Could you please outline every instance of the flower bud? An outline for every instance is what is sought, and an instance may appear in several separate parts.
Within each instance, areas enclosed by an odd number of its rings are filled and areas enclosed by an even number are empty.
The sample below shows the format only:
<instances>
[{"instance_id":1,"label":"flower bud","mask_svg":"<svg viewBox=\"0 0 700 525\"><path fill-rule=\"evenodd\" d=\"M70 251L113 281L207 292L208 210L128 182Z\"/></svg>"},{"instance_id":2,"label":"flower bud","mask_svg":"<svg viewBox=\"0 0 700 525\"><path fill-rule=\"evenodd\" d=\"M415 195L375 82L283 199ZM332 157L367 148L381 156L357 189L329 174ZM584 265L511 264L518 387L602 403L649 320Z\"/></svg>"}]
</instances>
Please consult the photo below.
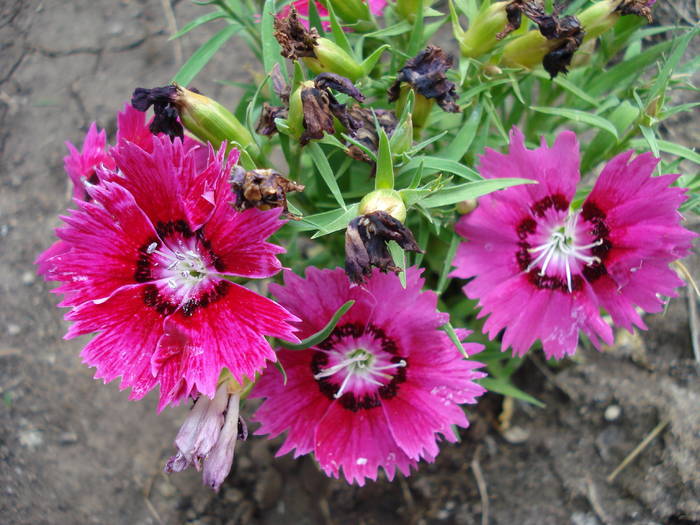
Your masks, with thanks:
<instances>
[{"instance_id":1,"label":"flower bud","mask_svg":"<svg viewBox=\"0 0 700 525\"><path fill-rule=\"evenodd\" d=\"M334 42L325 38L318 38L313 50L315 57L302 57L302 59L309 69L317 75L326 72L335 73L349 79L354 82L358 80L364 76L364 70L358 62L344 50Z\"/></svg>"},{"instance_id":2,"label":"flower bud","mask_svg":"<svg viewBox=\"0 0 700 525\"><path fill-rule=\"evenodd\" d=\"M410 23L414 24L419 7L419 0L396 0L395 9L399 15ZM430 7L434 0L423 0L423 8Z\"/></svg>"},{"instance_id":3,"label":"flower bud","mask_svg":"<svg viewBox=\"0 0 700 525\"><path fill-rule=\"evenodd\" d=\"M494 3L484 10L480 11L473 20L470 20L469 27L462 37L460 43L460 51L463 56L473 58L477 58L491 51L496 45L498 41L497 35L501 33L505 28L508 21L506 11L506 7L509 3L504 1Z\"/></svg>"},{"instance_id":4,"label":"flower bud","mask_svg":"<svg viewBox=\"0 0 700 525\"><path fill-rule=\"evenodd\" d=\"M406 218L407 212L406 207L398 191L391 189L379 189L368 193L360 202L358 211L360 215L364 215L378 211L383 211L399 221L403 223Z\"/></svg>"},{"instance_id":5,"label":"flower bud","mask_svg":"<svg viewBox=\"0 0 700 525\"><path fill-rule=\"evenodd\" d=\"M324 0L332 6L334 13L344 21L350 24L356 23L360 21L367 21L371 19L368 5L362 0Z\"/></svg>"},{"instance_id":6,"label":"flower bud","mask_svg":"<svg viewBox=\"0 0 700 525\"><path fill-rule=\"evenodd\" d=\"M390 137L390 141L391 151L393 155L399 155L409 150L413 146L414 128L411 114L408 114L405 120L397 125Z\"/></svg>"},{"instance_id":7,"label":"flower bud","mask_svg":"<svg viewBox=\"0 0 700 525\"><path fill-rule=\"evenodd\" d=\"M460 202L456 204L456 208L457 212L461 215L465 215L470 213L474 211L478 207L478 203L477 199L469 199Z\"/></svg>"}]
</instances>

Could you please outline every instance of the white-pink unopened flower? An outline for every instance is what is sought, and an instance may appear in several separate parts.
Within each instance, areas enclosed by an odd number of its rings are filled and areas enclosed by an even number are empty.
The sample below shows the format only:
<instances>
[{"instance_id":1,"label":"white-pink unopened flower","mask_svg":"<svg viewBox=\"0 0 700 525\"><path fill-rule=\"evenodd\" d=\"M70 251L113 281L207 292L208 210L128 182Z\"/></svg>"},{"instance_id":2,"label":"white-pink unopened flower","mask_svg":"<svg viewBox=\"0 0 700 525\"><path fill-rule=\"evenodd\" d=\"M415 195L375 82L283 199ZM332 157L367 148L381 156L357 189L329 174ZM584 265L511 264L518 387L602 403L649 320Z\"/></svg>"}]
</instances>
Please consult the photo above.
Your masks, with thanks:
<instances>
[{"instance_id":1,"label":"white-pink unopened flower","mask_svg":"<svg viewBox=\"0 0 700 525\"><path fill-rule=\"evenodd\" d=\"M392 480L397 469L407 475L420 459L432 461L439 452L438 443L441 439L456 442L455 426L465 427L469 424L460 404L474 402L485 390L473 381L486 375L476 370L481 364L464 358L440 327L447 322L449 315L436 311L437 295L432 291L421 292L423 281L417 268L408 268L406 289L396 275L375 271L363 286L352 285L342 269L322 270L309 267L304 279L287 271L284 286L272 285L270 290L282 304L301 319L298 325L300 337L307 337L323 328L339 307L349 300L356 300L354 306L342 317L329 337L317 346L302 350L279 350L278 356L287 376L286 386L278 370L267 370L256 385L251 396L267 398L253 417L263 424L256 433L274 436L288 432L278 456L294 450L294 457L312 453L326 474L338 478L342 472L347 481L363 485L367 478L375 480L381 467ZM465 344L468 353L481 350L481 345Z\"/></svg>"},{"instance_id":2,"label":"white-pink unopened flower","mask_svg":"<svg viewBox=\"0 0 700 525\"><path fill-rule=\"evenodd\" d=\"M503 329L502 349L512 347L514 354L523 355L538 338L547 357L561 358L575 352L580 330L595 344L613 342L612 328L603 320L601 309L607 311L615 323L629 330L646 327L636 308L649 312L661 312L664 303L660 296L676 296L676 288L684 284L668 264L689 254L694 234L682 227L679 206L686 198L684 189L672 186L678 175L652 176L658 160L646 153L632 159L632 150L618 155L607 164L580 208L571 208L579 180L579 146L574 132L562 132L550 148L544 143L535 150L526 149L521 131L513 129L508 154L502 154L489 149L481 158L479 173L486 178L517 177L535 180L539 183L513 187L481 198L477 209L460 220L455 230L468 241L461 245L454 262L456 269L451 276L472 279L464 288L466 295L479 301L480 317L488 316L483 329L492 339Z\"/></svg>"}]
</instances>

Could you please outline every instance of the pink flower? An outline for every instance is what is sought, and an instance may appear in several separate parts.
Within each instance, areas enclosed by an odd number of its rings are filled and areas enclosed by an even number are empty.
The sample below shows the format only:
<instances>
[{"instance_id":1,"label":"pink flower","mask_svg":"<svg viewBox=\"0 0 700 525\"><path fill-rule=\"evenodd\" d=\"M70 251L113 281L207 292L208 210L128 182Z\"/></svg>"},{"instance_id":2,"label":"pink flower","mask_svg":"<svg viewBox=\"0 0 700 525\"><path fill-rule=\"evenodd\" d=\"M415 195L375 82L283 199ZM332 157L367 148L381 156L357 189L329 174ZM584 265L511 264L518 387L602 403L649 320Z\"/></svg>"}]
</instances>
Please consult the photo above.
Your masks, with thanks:
<instances>
[{"instance_id":1,"label":"pink flower","mask_svg":"<svg viewBox=\"0 0 700 525\"><path fill-rule=\"evenodd\" d=\"M664 303L657 295L676 296L675 288L684 285L668 264L688 254L694 234L681 227L678 207L686 198L684 189L671 186L677 175L651 176L658 160L644 153L631 160L632 150L618 155L607 164L580 209L571 209L579 177L579 146L574 132L561 132L550 149L545 142L536 150L525 149L523 134L513 128L509 154L501 154L489 149L481 158L480 172L485 178L518 177L536 180L539 184L518 186L481 198L478 209L459 220L456 230L469 241L461 245L454 262L456 268L452 276L473 279L463 288L468 297L479 300L480 317L489 316L483 328L492 340L504 328L502 348L512 347L514 354L523 355L538 338L547 357L561 358L575 352L580 330L596 345L613 342L612 328L602 319L600 307L608 312L615 323L631 331L634 327L647 328L634 307L650 312L661 312Z\"/></svg>"},{"instance_id":2,"label":"pink flower","mask_svg":"<svg viewBox=\"0 0 700 525\"><path fill-rule=\"evenodd\" d=\"M272 285L271 290L284 306L301 318L298 326L300 337L306 337L320 330L342 304L351 299L357 302L341 319L330 336L317 346L302 351L280 350L278 355L287 375L286 387L279 371L271 369L260 378L251 396L267 398L253 417L263 424L256 433L274 437L286 431L288 436L276 455L282 455L294 450L295 457L313 452L322 469L330 476L339 477L341 469L348 482L363 485L366 477L375 481L379 467L383 467L389 479L393 479L396 469L407 475L420 459L433 460L439 451L437 443L442 438L452 442L457 440L452 425L466 427L468 423L460 404L473 402L485 390L473 381L486 375L475 370L481 363L466 361L441 329L449 315L436 311L437 295L432 292L420 292L424 282L417 268L408 268L406 289L402 287L398 277L375 270L364 286L352 286L342 269L320 270L310 267L305 279L286 271L284 286ZM482 345L466 344L467 351L478 352Z\"/></svg>"},{"instance_id":3,"label":"pink flower","mask_svg":"<svg viewBox=\"0 0 700 525\"><path fill-rule=\"evenodd\" d=\"M106 134L104 130L98 131L94 121L89 128L80 151L70 142L65 143L69 153L64 159L64 168L73 184L73 199L88 201L92 198L86 190L86 185L95 185L100 183L98 168L103 167L110 170L114 170L116 165L106 141ZM145 113L137 110L127 103L124 108L117 116L117 143L127 141L134 143L149 152L153 150L153 135L146 120ZM46 275L47 271L46 260L67 250L66 244L59 239L47 250L38 257L35 262L38 267L37 274ZM185 145L189 148L200 146L197 150L198 166L204 164L209 156L204 145L193 139L185 137Z\"/></svg>"},{"instance_id":4,"label":"pink flower","mask_svg":"<svg viewBox=\"0 0 700 525\"><path fill-rule=\"evenodd\" d=\"M301 21L308 30L309 26L309 0L296 0L285 6L281 9L277 16L279 18L284 18L288 16L292 6L297 10ZM367 0L370 11L374 16L378 16L382 14L387 4L386 0ZM316 0L316 7L321 18L324 31L330 31L330 22L328 19L329 13L324 5Z\"/></svg>"},{"instance_id":5,"label":"pink flower","mask_svg":"<svg viewBox=\"0 0 700 525\"><path fill-rule=\"evenodd\" d=\"M100 332L82 351L83 362L98 369L95 376L107 382L121 376L120 388L131 388L130 399L139 399L160 384L160 408L192 395L214 396L220 373L226 367L238 382L251 378L276 356L263 336L296 339L288 322L297 319L277 304L231 281L226 277L267 278L281 269L276 255L284 250L265 240L283 224L279 219L280 209L264 212L254 209L239 213L230 206L234 197L226 179L239 155L235 149L226 159L224 146L216 153L208 147L208 160L203 168L198 167L198 146L190 147L161 136L152 139L150 152L125 139L109 151L117 169L96 168L101 184L86 187L91 201L76 201L78 207L63 218L65 225L56 232L67 249L44 260L47 279L64 283L55 291L66 294L61 306L73 307L65 318L75 322L65 337L70 338L95 332Z\"/></svg>"}]
</instances>

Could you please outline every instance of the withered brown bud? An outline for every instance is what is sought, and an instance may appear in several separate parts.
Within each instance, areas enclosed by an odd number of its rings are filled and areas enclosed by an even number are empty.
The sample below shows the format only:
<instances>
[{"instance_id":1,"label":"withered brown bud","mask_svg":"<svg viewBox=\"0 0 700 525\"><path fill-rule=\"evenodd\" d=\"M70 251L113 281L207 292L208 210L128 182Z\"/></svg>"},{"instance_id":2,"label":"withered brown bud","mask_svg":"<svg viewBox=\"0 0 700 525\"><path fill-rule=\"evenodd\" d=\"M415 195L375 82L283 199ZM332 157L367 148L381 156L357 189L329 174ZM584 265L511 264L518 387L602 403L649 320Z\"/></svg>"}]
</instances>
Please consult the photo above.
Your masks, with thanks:
<instances>
[{"instance_id":1,"label":"withered brown bud","mask_svg":"<svg viewBox=\"0 0 700 525\"><path fill-rule=\"evenodd\" d=\"M364 108L358 105L353 105L348 111L351 118L358 126L355 132L354 138L368 149L376 153L378 151L379 139L375 123L375 119L390 138L396 127L398 120L394 112L390 110L380 109ZM370 163L374 161L357 145L351 144L347 150L347 154L354 159Z\"/></svg>"},{"instance_id":2,"label":"withered brown bud","mask_svg":"<svg viewBox=\"0 0 700 525\"><path fill-rule=\"evenodd\" d=\"M182 125L178 119L178 112L175 104L177 92L177 86L171 85L149 89L143 88L136 88L132 94L131 105L139 111L146 112L152 104L154 111L154 118L149 127L150 130L153 134L164 133L169 136L173 141L175 137L184 138L184 130Z\"/></svg>"},{"instance_id":3,"label":"withered brown bud","mask_svg":"<svg viewBox=\"0 0 700 525\"><path fill-rule=\"evenodd\" d=\"M365 98L350 80L332 73L322 73L315 78L312 85L304 85L301 90L301 98L303 110L303 123L305 130L300 139L301 145L305 145L312 139L322 139L324 132L333 134L335 130L333 124L333 117L336 117L352 136L358 127L358 125L348 112L345 104L339 103L331 91L331 88L352 97L361 102Z\"/></svg>"},{"instance_id":4,"label":"withered brown bud","mask_svg":"<svg viewBox=\"0 0 700 525\"><path fill-rule=\"evenodd\" d=\"M547 17L542 25L538 22L541 34L548 39L564 39L564 42L557 48L545 55L543 59L543 66L553 79L559 73L568 73L568 68L575 52L582 44L585 33L578 19L574 16L567 15L561 18L555 17Z\"/></svg>"},{"instance_id":5,"label":"withered brown bud","mask_svg":"<svg viewBox=\"0 0 700 525\"><path fill-rule=\"evenodd\" d=\"M616 11L623 15L635 15L645 17L649 23L653 22L650 5L653 3L648 0L623 0L621 4L616 9Z\"/></svg>"},{"instance_id":6,"label":"withered brown bud","mask_svg":"<svg viewBox=\"0 0 700 525\"><path fill-rule=\"evenodd\" d=\"M345 249L346 255L345 270L349 278L353 283L360 284L372 273L372 267L376 267L384 272L391 271L396 273L401 270L394 265L387 246L388 242L394 240L403 250L418 252L422 251L416 242L412 232L402 223L384 211L376 211L355 218L347 226L345 240Z\"/></svg>"},{"instance_id":7,"label":"withered brown bud","mask_svg":"<svg viewBox=\"0 0 700 525\"><path fill-rule=\"evenodd\" d=\"M257 208L261 210L269 210L273 208L281 207L290 219L299 219L288 212L286 194L293 191L304 191L304 186L288 179L271 169L260 169L248 171L237 165L232 172L231 186L236 197L234 208L240 212L250 208Z\"/></svg>"},{"instance_id":8,"label":"withered brown bud","mask_svg":"<svg viewBox=\"0 0 700 525\"><path fill-rule=\"evenodd\" d=\"M290 88L286 82L284 76L282 75L281 68L279 63L275 63L272 69L271 74L272 87L274 92L279 96L283 103L289 104Z\"/></svg>"},{"instance_id":9,"label":"withered brown bud","mask_svg":"<svg viewBox=\"0 0 700 525\"><path fill-rule=\"evenodd\" d=\"M292 7L287 17L276 17L274 21L275 37L282 48L281 54L285 57L294 60L303 57L315 57L314 48L316 46L319 35L316 28L306 29L299 19L296 9Z\"/></svg>"},{"instance_id":10,"label":"withered brown bud","mask_svg":"<svg viewBox=\"0 0 700 525\"><path fill-rule=\"evenodd\" d=\"M388 91L390 101L396 100L400 94L400 84L404 82L408 83L420 94L429 99L435 99L442 109L448 112L459 112L460 110L456 103L457 97L455 84L446 78L445 72L453 66L453 58L438 47L433 45L428 45L425 50L407 61L405 65L400 71L395 82Z\"/></svg>"},{"instance_id":11,"label":"withered brown bud","mask_svg":"<svg viewBox=\"0 0 700 525\"><path fill-rule=\"evenodd\" d=\"M513 0L505 7L507 23L504 29L495 36L500 40L506 37L507 35L516 30L521 26L521 15L524 14L529 18L540 17L545 16L544 8L540 0Z\"/></svg>"},{"instance_id":12,"label":"withered brown bud","mask_svg":"<svg viewBox=\"0 0 700 525\"><path fill-rule=\"evenodd\" d=\"M270 136L277 132L275 121L276 118L287 118L288 114L288 109L283 106L272 106L265 101L256 127L256 132L261 135Z\"/></svg>"}]
</instances>

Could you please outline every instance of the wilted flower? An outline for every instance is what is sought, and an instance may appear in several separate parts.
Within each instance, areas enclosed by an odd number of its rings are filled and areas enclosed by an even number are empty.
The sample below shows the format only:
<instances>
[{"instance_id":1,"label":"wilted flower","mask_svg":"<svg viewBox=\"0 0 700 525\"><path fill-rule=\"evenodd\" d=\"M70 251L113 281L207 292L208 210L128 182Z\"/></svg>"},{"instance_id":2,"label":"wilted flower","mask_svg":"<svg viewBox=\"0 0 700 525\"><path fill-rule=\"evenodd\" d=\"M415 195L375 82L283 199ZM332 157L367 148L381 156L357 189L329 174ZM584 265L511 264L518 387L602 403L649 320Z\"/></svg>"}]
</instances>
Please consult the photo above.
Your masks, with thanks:
<instances>
[{"instance_id":1,"label":"wilted flower","mask_svg":"<svg viewBox=\"0 0 700 525\"><path fill-rule=\"evenodd\" d=\"M438 443L441 439L456 442L455 426L465 427L469 424L460 404L474 402L485 390L473 381L485 375L475 370L482 364L464 359L440 327L448 321L448 315L436 311L437 295L432 291L420 292L424 283L417 268L408 268L405 289L396 276L375 271L363 287L353 286L342 270L319 270L310 266L305 279L286 271L284 286L271 285L272 294L299 317L300 337L306 337L321 330L338 308L350 299L356 301L353 307L342 317L329 337L318 345L304 350L280 350L278 354L287 376L286 385L278 370L263 374L250 396L266 398L253 417L263 425L255 433L274 437L286 431L288 435L276 455L282 455L294 450L294 457L313 453L321 468L328 476L339 477L341 471L348 482L364 485L366 478L376 480L380 466L392 480L397 469L407 476L419 460L433 461L439 452ZM481 345L465 344L468 353L479 352ZM462 339L469 333L459 330Z\"/></svg>"},{"instance_id":2,"label":"wilted flower","mask_svg":"<svg viewBox=\"0 0 700 525\"><path fill-rule=\"evenodd\" d=\"M388 137L391 137L398 123L398 119L393 111L382 109L365 108L355 104L348 111L350 117L356 126L353 138L375 154L378 150L379 144L376 123L384 130ZM372 159L361 148L352 143L347 150L348 155L358 160L371 163Z\"/></svg>"},{"instance_id":3,"label":"wilted flower","mask_svg":"<svg viewBox=\"0 0 700 525\"><path fill-rule=\"evenodd\" d=\"M449 112L460 112L459 108L455 101L457 101L456 85L445 77L445 72L453 66L453 59L437 46L429 45L417 55L407 61L405 65L399 72L396 80L389 90L389 98L391 102L399 98L400 92L400 85L405 82L415 89L416 93L428 99L435 99L442 109Z\"/></svg>"},{"instance_id":4,"label":"wilted flower","mask_svg":"<svg viewBox=\"0 0 700 525\"><path fill-rule=\"evenodd\" d=\"M198 167L198 147L188 148L178 139L171 143L166 137L153 137L151 153L126 140L110 151L116 163L116 171L97 168L102 183L86 188L92 202L77 202L78 208L64 217L65 225L56 231L66 250L43 260L47 279L64 282L56 291L66 295L60 306L72 307L66 318L74 322L66 338L100 332L82 351L84 362L97 368L96 377L107 382L121 376L121 389L132 387L130 399L140 399L160 383L160 408L196 393L213 398L220 373L225 366L237 382L252 377L276 356L263 336L296 339L288 322L296 319L276 303L230 281L227 277L266 278L279 271L278 248L265 240L281 226L280 210L236 212L230 205L234 198L227 178L238 156L236 149L225 159L225 145L216 153L209 146L207 163Z\"/></svg>"},{"instance_id":5,"label":"wilted flower","mask_svg":"<svg viewBox=\"0 0 700 525\"><path fill-rule=\"evenodd\" d=\"M237 439L245 440L247 436L247 429L243 420L239 416L240 392L228 380L219 386L213 399L199 395L176 437L175 444L179 451L167 461L164 471L168 473L180 472L191 466L198 471L203 470L203 483L217 491L231 470L235 447Z\"/></svg>"},{"instance_id":6,"label":"wilted flower","mask_svg":"<svg viewBox=\"0 0 700 525\"><path fill-rule=\"evenodd\" d=\"M579 177L579 150L576 136L570 132L560 133L551 149L544 143L536 150L525 149L523 135L514 128L508 155L488 149L481 159L479 171L485 178L518 177L535 180L540 184L512 187L481 198L477 209L461 218L456 229L468 242L461 245L455 259L453 277L474 278L463 288L468 297L479 300L480 317L489 316L483 329L492 339L504 328L502 348L512 347L515 355L523 355L538 338L547 357L561 358L575 352L579 331L583 331L597 347L600 339L609 344L613 341L612 329L602 318L601 307L608 312L615 323L631 331L634 327L647 328L635 308L651 312L661 312L664 303L658 296L676 296L675 288L684 284L668 264L688 254L694 234L680 226L678 207L686 198L684 189L670 186L677 179L675 175L651 176L658 161L649 154L641 154L631 161L632 151L618 155L607 164L580 209L571 209Z\"/></svg>"},{"instance_id":7,"label":"wilted flower","mask_svg":"<svg viewBox=\"0 0 700 525\"><path fill-rule=\"evenodd\" d=\"M237 165L233 170L231 182L232 188L236 196L235 208L240 212L250 208L256 208L262 210L269 210L275 208L281 208L288 215L286 196L287 192L304 191L304 186L288 179L271 169L259 169L248 171Z\"/></svg>"}]
</instances>

